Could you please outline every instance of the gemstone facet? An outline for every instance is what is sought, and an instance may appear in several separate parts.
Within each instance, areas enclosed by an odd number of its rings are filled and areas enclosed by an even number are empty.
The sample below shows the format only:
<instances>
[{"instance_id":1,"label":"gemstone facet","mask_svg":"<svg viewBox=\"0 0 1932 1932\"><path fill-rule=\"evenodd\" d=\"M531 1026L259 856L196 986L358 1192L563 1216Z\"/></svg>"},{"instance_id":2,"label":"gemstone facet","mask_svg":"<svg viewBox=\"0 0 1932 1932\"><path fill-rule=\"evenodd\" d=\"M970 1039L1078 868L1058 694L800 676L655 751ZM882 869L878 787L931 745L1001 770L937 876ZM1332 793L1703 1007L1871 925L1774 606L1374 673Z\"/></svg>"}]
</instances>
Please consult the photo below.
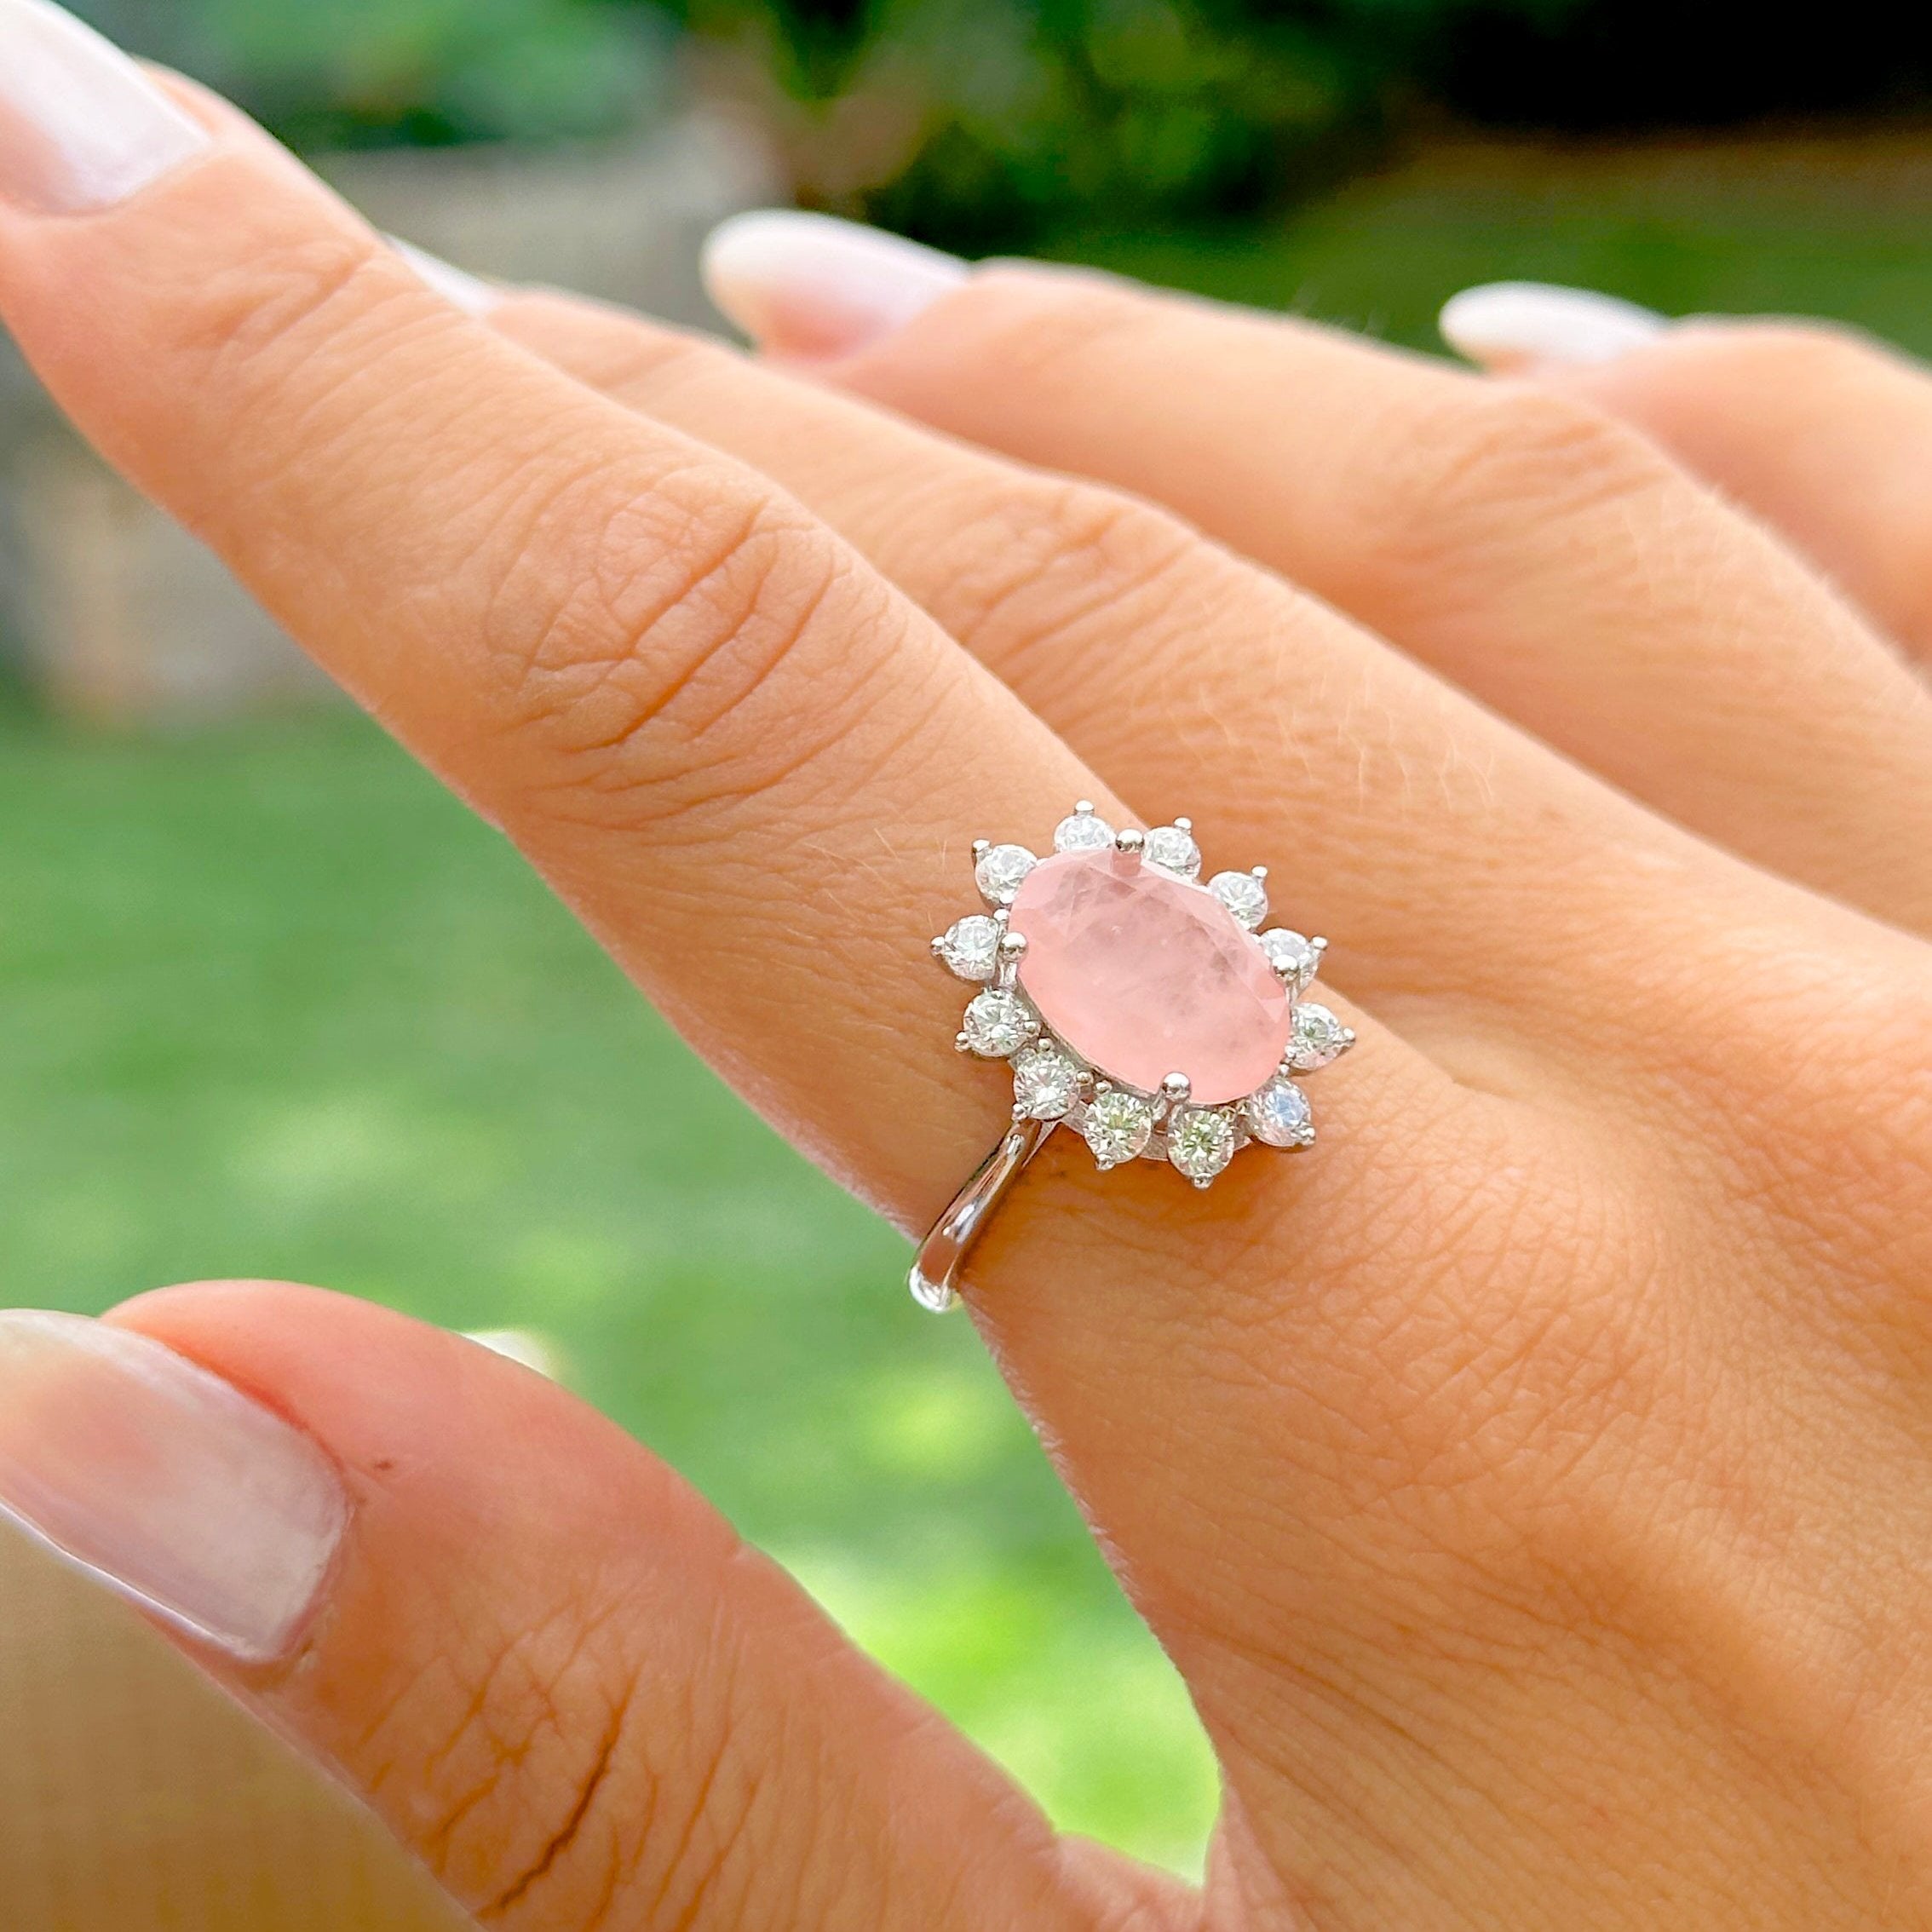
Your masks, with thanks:
<instances>
[{"instance_id":1,"label":"gemstone facet","mask_svg":"<svg viewBox=\"0 0 1932 1932\"><path fill-rule=\"evenodd\" d=\"M1337 1059L1354 1044L1354 1035L1331 1010L1320 1005L1310 1003L1297 1006L1286 1057L1289 1064L1297 1071L1308 1072L1326 1066Z\"/></svg>"},{"instance_id":2,"label":"gemstone facet","mask_svg":"<svg viewBox=\"0 0 1932 1932\"><path fill-rule=\"evenodd\" d=\"M1253 931L1268 914L1268 900L1265 888L1261 880L1250 872L1226 871L1216 875L1209 883L1208 890L1225 906L1245 929Z\"/></svg>"},{"instance_id":3,"label":"gemstone facet","mask_svg":"<svg viewBox=\"0 0 1932 1932\"><path fill-rule=\"evenodd\" d=\"M1037 863L1033 854L1025 848L1013 844L993 845L978 858L975 867L975 880L988 902L997 906L1009 906L1020 887Z\"/></svg>"},{"instance_id":4,"label":"gemstone facet","mask_svg":"<svg viewBox=\"0 0 1932 1932\"><path fill-rule=\"evenodd\" d=\"M940 939L935 949L941 960L956 976L967 981L984 983L993 978L998 968L998 947L1002 931L993 918L986 914L974 914L957 921Z\"/></svg>"},{"instance_id":5,"label":"gemstone facet","mask_svg":"<svg viewBox=\"0 0 1932 1932\"><path fill-rule=\"evenodd\" d=\"M968 1005L962 1026L969 1050L984 1058L1003 1058L1015 1053L1038 1032L1038 1020L1027 1002L1012 991L990 990L978 994Z\"/></svg>"},{"instance_id":6,"label":"gemstone facet","mask_svg":"<svg viewBox=\"0 0 1932 1932\"><path fill-rule=\"evenodd\" d=\"M1289 1043L1291 997L1259 947L1212 894L1157 867L1113 851L1060 854L1039 862L1015 896L1009 929L1027 940L1018 981L1048 1026L1083 1060L1124 1086L1151 1095L1170 1072L1185 1074L1195 1104L1210 1107L1239 1100L1274 1073Z\"/></svg>"},{"instance_id":7,"label":"gemstone facet","mask_svg":"<svg viewBox=\"0 0 1932 1932\"><path fill-rule=\"evenodd\" d=\"M1272 1147L1293 1147L1308 1145L1314 1139L1312 1113L1307 1097L1292 1081L1278 1076L1256 1090L1245 1102L1244 1113L1248 1130L1256 1139Z\"/></svg>"},{"instance_id":8,"label":"gemstone facet","mask_svg":"<svg viewBox=\"0 0 1932 1932\"><path fill-rule=\"evenodd\" d=\"M1150 1101L1117 1089L1110 1089L1088 1103L1079 1129L1101 1167L1109 1167L1136 1158L1145 1150L1152 1136L1155 1113Z\"/></svg>"},{"instance_id":9,"label":"gemstone facet","mask_svg":"<svg viewBox=\"0 0 1932 1932\"><path fill-rule=\"evenodd\" d=\"M1115 834L1113 827L1090 810L1079 810L1062 819L1055 830L1055 848L1058 853L1104 849L1113 843Z\"/></svg>"},{"instance_id":10,"label":"gemstone facet","mask_svg":"<svg viewBox=\"0 0 1932 1932\"><path fill-rule=\"evenodd\" d=\"M1041 1119L1058 1119L1070 1112L1079 1098L1083 1074L1074 1061L1055 1044L1044 1042L1026 1049L1014 1057L1015 1107L1026 1116Z\"/></svg>"},{"instance_id":11,"label":"gemstone facet","mask_svg":"<svg viewBox=\"0 0 1932 1932\"><path fill-rule=\"evenodd\" d=\"M1169 1120L1166 1135L1168 1158L1175 1167L1198 1184L1205 1185L1227 1167L1235 1151L1237 1138L1234 1121L1229 1114L1216 1109L1182 1108Z\"/></svg>"}]
</instances>

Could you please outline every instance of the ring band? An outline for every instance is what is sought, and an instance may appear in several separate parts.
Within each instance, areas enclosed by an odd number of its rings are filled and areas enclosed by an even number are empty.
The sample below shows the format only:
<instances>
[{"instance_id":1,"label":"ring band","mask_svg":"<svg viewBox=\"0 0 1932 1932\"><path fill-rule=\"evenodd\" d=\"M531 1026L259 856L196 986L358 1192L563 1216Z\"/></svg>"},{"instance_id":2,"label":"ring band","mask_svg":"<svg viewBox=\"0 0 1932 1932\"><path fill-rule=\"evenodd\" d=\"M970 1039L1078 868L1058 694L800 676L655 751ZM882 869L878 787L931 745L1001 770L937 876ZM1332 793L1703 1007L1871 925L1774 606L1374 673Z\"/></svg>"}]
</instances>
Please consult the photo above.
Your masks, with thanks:
<instances>
[{"instance_id":1,"label":"ring band","mask_svg":"<svg viewBox=\"0 0 1932 1932\"><path fill-rule=\"evenodd\" d=\"M1137 1159L1166 1161L1199 1187L1208 1187L1244 1146L1302 1148L1315 1138L1311 1110L1295 1078L1339 1058L1355 1037L1328 1009L1301 998L1319 969L1326 943L1285 929L1261 929L1268 911L1265 868L1217 874L1200 885L1201 854L1187 818L1152 831L1114 830L1083 800L1055 830L1053 854L1042 860L1021 845L975 842L975 878L987 909L963 917L932 942L933 952L954 976L977 986L954 1044L962 1053L1009 1062L1014 1083L1013 1123L926 1236L908 1279L915 1300L937 1313L953 1306L964 1261L995 1209L1057 1125L1078 1132L1103 1170Z\"/></svg>"}]
</instances>

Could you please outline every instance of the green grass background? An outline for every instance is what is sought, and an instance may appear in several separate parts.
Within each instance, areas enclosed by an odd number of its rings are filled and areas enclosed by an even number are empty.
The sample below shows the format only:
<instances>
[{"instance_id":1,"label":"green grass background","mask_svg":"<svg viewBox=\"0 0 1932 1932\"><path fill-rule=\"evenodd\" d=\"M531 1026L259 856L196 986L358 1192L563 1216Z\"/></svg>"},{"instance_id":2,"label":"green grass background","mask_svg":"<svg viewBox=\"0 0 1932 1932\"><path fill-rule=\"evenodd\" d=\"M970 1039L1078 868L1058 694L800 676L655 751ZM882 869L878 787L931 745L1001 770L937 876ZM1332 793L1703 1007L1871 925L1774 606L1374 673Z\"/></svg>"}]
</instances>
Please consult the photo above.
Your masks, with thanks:
<instances>
[{"instance_id":1,"label":"green grass background","mask_svg":"<svg viewBox=\"0 0 1932 1932\"><path fill-rule=\"evenodd\" d=\"M359 719L336 712L144 739L79 734L17 704L1 716L0 1273L12 1302L93 1311L163 1281L233 1274L313 1279L457 1327L529 1325L555 1339L571 1384L684 1469L751 1535L787 1561L852 1630L1023 1775L1061 1820L1183 1869L1197 1866L1216 1796L1210 1763L1178 1682L1125 1606L963 1322L922 1317L902 1293L902 1245L773 1139L692 1059L508 848ZM1067 238L1059 251L1160 281L1321 315L1422 347L1440 300L1466 282L1515 274L1584 281L1674 310L1799 308L1859 320L1916 347L1932 347L1932 250L1914 162L1895 156L1875 171L1802 153L1775 166L1705 156L1553 164L1482 150L1360 185L1283 230Z\"/></svg>"}]
</instances>

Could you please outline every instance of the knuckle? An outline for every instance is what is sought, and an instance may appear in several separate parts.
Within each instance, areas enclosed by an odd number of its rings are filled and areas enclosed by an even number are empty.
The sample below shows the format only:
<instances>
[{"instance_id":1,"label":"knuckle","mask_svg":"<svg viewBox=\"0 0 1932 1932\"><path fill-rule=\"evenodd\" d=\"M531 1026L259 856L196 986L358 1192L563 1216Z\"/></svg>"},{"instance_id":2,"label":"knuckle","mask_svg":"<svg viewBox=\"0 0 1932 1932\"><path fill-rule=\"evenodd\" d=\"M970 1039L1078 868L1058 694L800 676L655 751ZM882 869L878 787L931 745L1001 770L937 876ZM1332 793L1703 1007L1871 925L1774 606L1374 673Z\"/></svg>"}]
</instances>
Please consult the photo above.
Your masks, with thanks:
<instances>
[{"instance_id":1,"label":"knuckle","mask_svg":"<svg viewBox=\"0 0 1932 1932\"><path fill-rule=\"evenodd\" d=\"M487 550L503 557L481 591L483 643L498 694L494 713L533 761L538 789L564 791L590 811L645 812L659 792L700 773L711 787L754 792L776 784L837 739L859 715L848 680L814 680L793 664L802 651L840 643L848 659L855 639L890 621L890 598L830 532L781 501L709 464L693 464L630 488L605 474L569 482L524 515L516 531L492 532Z\"/></svg>"},{"instance_id":2,"label":"knuckle","mask_svg":"<svg viewBox=\"0 0 1932 1932\"><path fill-rule=\"evenodd\" d=\"M991 500L975 502L962 521L962 554L946 584L941 621L951 633L980 654L1007 666L1023 665L1046 676L1067 643L1101 629L1111 636L1146 619L1201 548L1200 540L1181 521L1136 499L1092 484L1044 477L1003 480Z\"/></svg>"},{"instance_id":3,"label":"knuckle","mask_svg":"<svg viewBox=\"0 0 1932 1932\"><path fill-rule=\"evenodd\" d=\"M1525 383L1458 384L1418 416L1401 422L1399 448L1391 452L1384 438L1370 454L1386 480L1371 493L1378 504L1371 567L1394 566L1408 572L1450 573L1458 559L1518 540L1526 514L1546 522L1623 503L1667 486L1674 474L1667 460L1638 434L1583 400Z\"/></svg>"},{"instance_id":4,"label":"knuckle","mask_svg":"<svg viewBox=\"0 0 1932 1932\"><path fill-rule=\"evenodd\" d=\"M522 1929L564 1923L591 1932L624 1923L721 1907L754 1882L759 1847L773 1835L762 1816L757 1743L747 1741L733 1684L737 1671L722 1619L714 1624L709 1644L676 1673L656 1670L639 1653L635 1624L615 1590L596 1606L571 1605L468 1660L474 1671L440 1670L434 1691L417 1690L391 1722L414 1743L378 1780L378 1790L407 1790L417 1847L435 1874L485 1926Z\"/></svg>"},{"instance_id":5,"label":"knuckle","mask_svg":"<svg viewBox=\"0 0 1932 1932\"><path fill-rule=\"evenodd\" d=\"M399 299L410 291L407 276L354 234L323 232L273 240L244 254L159 307L164 354L185 373L205 405L253 422L298 381L304 395L327 384L317 377L316 353L326 342L341 344L340 365L348 369L366 356L384 326L384 317L420 313L416 305Z\"/></svg>"}]
</instances>

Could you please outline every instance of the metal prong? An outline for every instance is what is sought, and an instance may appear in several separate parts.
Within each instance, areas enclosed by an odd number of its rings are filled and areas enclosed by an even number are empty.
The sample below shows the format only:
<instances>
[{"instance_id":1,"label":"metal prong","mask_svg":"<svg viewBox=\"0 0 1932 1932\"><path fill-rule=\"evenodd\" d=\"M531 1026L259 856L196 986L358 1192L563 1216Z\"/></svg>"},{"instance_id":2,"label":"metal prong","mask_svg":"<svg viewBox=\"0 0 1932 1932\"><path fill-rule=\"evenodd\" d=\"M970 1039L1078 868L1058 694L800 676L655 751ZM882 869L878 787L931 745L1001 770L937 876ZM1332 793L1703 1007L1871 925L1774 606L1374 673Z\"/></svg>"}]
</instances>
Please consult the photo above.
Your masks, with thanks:
<instances>
[{"instance_id":1,"label":"metal prong","mask_svg":"<svg viewBox=\"0 0 1932 1932\"><path fill-rule=\"evenodd\" d=\"M1260 882L1265 882L1268 875L1268 868L1263 865L1256 866L1251 869L1251 876Z\"/></svg>"},{"instance_id":2,"label":"metal prong","mask_svg":"<svg viewBox=\"0 0 1932 1932\"><path fill-rule=\"evenodd\" d=\"M1324 937L1317 936L1309 940L1308 943L1311 949L1319 955L1327 951L1330 942Z\"/></svg>"},{"instance_id":3,"label":"metal prong","mask_svg":"<svg viewBox=\"0 0 1932 1932\"><path fill-rule=\"evenodd\" d=\"M1074 808L1076 814L1092 814L1095 809L1092 801L1084 799L1076 802Z\"/></svg>"},{"instance_id":4,"label":"metal prong","mask_svg":"<svg viewBox=\"0 0 1932 1932\"><path fill-rule=\"evenodd\" d=\"M1143 831L1130 828L1120 831L1116 835L1115 846L1119 854L1130 859L1140 859L1145 847L1146 836Z\"/></svg>"},{"instance_id":5,"label":"metal prong","mask_svg":"<svg viewBox=\"0 0 1932 1932\"><path fill-rule=\"evenodd\" d=\"M1192 1183L1198 1190L1206 1190L1211 1184L1210 1178L1195 1178Z\"/></svg>"},{"instance_id":6,"label":"metal prong","mask_svg":"<svg viewBox=\"0 0 1932 1932\"><path fill-rule=\"evenodd\" d=\"M963 1054L969 1053L972 1049L968 1036L963 1032L957 1034L955 1042L956 1050Z\"/></svg>"},{"instance_id":7,"label":"metal prong","mask_svg":"<svg viewBox=\"0 0 1932 1932\"><path fill-rule=\"evenodd\" d=\"M946 935L937 935L931 940L931 950L935 957L942 956L946 946Z\"/></svg>"},{"instance_id":8,"label":"metal prong","mask_svg":"<svg viewBox=\"0 0 1932 1932\"><path fill-rule=\"evenodd\" d=\"M1162 1091L1170 1102L1177 1104L1187 1102L1191 1094L1191 1082L1189 1077L1182 1072L1176 1072L1165 1076L1162 1083Z\"/></svg>"},{"instance_id":9,"label":"metal prong","mask_svg":"<svg viewBox=\"0 0 1932 1932\"><path fill-rule=\"evenodd\" d=\"M1193 821L1188 817L1177 817L1171 821L1175 826L1182 831L1191 832Z\"/></svg>"},{"instance_id":10,"label":"metal prong","mask_svg":"<svg viewBox=\"0 0 1932 1932\"><path fill-rule=\"evenodd\" d=\"M997 951L1001 959L1009 962L1016 962L1025 955L1028 941L1024 934L1006 930L998 941Z\"/></svg>"},{"instance_id":11,"label":"metal prong","mask_svg":"<svg viewBox=\"0 0 1932 1932\"><path fill-rule=\"evenodd\" d=\"M984 838L979 838L973 841L971 850L975 860L981 858L991 848L991 842Z\"/></svg>"}]
</instances>

